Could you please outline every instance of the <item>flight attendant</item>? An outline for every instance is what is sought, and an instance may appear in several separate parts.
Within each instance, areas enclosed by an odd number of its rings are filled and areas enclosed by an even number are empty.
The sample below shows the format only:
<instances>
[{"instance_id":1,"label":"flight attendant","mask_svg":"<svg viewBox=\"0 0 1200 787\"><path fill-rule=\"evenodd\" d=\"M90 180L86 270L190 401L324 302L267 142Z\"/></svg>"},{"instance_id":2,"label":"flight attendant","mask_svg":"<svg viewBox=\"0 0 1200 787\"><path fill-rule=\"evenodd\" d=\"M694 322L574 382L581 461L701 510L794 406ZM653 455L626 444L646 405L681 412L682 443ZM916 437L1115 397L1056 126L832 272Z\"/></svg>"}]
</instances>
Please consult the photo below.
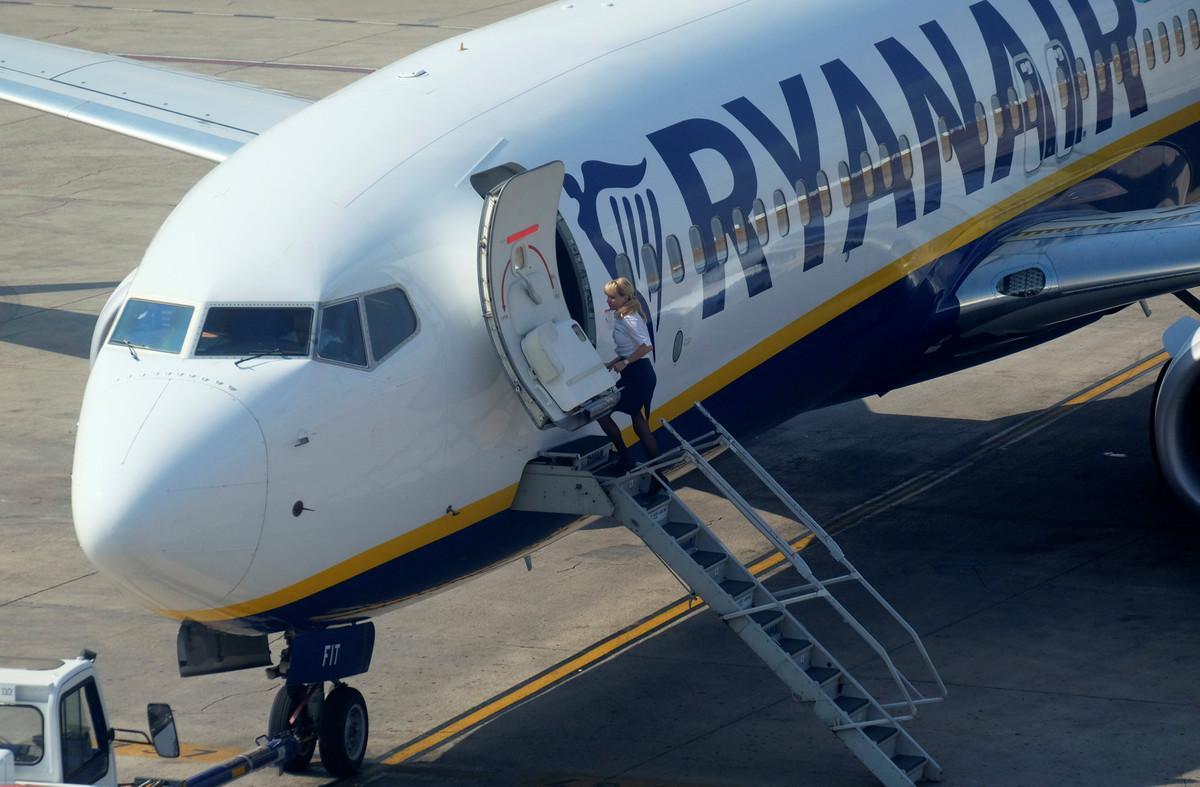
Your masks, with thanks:
<instances>
[{"instance_id":1,"label":"flight attendant","mask_svg":"<svg viewBox=\"0 0 1200 787\"><path fill-rule=\"evenodd\" d=\"M608 282L604 287L608 309L615 314L613 336L617 357L606 364L607 368L619 372L620 399L615 410L631 416L633 428L651 460L660 455L648 421L653 393L656 385L656 375L651 360L647 356L653 350L646 321L632 284L627 278L621 277ZM609 415L597 420L616 448L621 469L628 470L634 466L622 437L621 431Z\"/></svg>"}]
</instances>

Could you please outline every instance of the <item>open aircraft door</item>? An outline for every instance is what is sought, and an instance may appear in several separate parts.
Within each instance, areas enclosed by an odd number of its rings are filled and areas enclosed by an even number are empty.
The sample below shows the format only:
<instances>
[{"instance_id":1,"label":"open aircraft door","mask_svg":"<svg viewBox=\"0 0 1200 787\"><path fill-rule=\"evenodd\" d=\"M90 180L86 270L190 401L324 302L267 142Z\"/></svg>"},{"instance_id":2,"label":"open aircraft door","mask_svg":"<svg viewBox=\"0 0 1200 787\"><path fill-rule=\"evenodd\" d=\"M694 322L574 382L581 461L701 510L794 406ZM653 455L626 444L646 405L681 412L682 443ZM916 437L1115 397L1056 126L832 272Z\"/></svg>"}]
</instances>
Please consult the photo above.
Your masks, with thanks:
<instances>
[{"instance_id":1,"label":"open aircraft door","mask_svg":"<svg viewBox=\"0 0 1200 787\"><path fill-rule=\"evenodd\" d=\"M511 384L538 428L558 427L575 430L611 411L619 399L614 377L583 330L570 316L558 276L556 241L558 206L564 178L564 165L558 161L514 176L493 189L486 198L480 230L479 263L480 293L484 319Z\"/></svg>"}]
</instances>

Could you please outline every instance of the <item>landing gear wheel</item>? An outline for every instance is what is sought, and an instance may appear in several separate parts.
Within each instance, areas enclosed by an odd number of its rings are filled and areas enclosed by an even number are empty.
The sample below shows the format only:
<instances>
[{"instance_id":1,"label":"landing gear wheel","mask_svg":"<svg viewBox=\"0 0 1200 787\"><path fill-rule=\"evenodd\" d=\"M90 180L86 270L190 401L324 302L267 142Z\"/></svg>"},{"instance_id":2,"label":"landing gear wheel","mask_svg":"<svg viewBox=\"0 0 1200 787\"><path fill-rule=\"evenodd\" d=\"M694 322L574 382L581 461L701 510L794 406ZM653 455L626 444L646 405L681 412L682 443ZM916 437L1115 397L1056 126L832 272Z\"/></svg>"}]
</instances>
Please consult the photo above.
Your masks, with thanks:
<instances>
[{"instance_id":1,"label":"landing gear wheel","mask_svg":"<svg viewBox=\"0 0 1200 787\"><path fill-rule=\"evenodd\" d=\"M369 727L366 704L360 692L346 685L337 685L325 699L320 717L319 734L321 759L325 768L331 776L341 778L351 775L360 769L366 750Z\"/></svg>"},{"instance_id":2,"label":"landing gear wheel","mask_svg":"<svg viewBox=\"0 0 1200 787\"><path fill-rule=\"evenodd\" d=\"M304 743L296 755L282 764L283 771L291 772L302 772L307 770L316 748L318 737L317 724L316 720L320 704L321 689L318 687L298 715L294 712L309 696L309 686L282 686L276 694L271 707L268 720L268 734L273 737L290 730L298 736ZM296 716L294 725L290 720Z\"/></svg>"}]
</instances>

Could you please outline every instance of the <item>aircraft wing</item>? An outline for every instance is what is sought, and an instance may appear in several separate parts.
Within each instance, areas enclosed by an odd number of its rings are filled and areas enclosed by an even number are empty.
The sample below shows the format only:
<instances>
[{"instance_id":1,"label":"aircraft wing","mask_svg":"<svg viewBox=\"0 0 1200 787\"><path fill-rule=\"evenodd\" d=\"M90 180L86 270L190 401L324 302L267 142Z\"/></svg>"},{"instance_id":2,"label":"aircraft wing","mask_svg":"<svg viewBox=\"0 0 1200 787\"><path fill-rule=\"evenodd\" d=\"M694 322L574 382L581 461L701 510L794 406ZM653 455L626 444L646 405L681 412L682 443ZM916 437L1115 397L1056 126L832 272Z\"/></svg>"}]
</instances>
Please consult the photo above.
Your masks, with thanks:
<instances>
[{"instance_id":1,"label":"aircraft wing","mask_svg":"<svg viewBox=\"0 0 1200 787\"><path fill-rule=\"evenodd\" d=\"M982 257L958 285L944 308L958 309L956 338L983 343L1034 334L1073 320L1108 312L1147 298L1200 286L1200 204L1112 214L1098 212L1040 221L1015 228L985 244L980 250Z\"/></svg>"},{"instance_id":2,"label":"aircraft wing","mask_svg":"<svg viewBox=\"0 0 1200 787\"><path fill-rule=\"evenodd\" d=\"M246 142L287 117L311 104L307 99L198 74L175 71L123 58L0 34L0 99L93 125L216 162L223 161Z\"/></svg>"}]
</instances>

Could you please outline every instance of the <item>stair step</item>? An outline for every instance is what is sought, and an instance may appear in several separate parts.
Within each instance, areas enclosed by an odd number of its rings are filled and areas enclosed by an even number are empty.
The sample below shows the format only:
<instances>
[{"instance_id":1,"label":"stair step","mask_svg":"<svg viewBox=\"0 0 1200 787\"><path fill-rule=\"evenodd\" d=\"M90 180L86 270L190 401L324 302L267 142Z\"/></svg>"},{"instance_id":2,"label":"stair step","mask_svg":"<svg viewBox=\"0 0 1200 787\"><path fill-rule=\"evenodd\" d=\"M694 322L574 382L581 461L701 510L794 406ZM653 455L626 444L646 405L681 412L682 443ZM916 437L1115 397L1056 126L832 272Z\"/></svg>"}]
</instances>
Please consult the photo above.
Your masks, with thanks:
<instances>
[{"instance_id":1,"label":"stair step","mask_svg":"<svg viewBox=\"0 0 1200 787\"><path fill-rule=\"evenodd\" d=\"M634 495L634 499L645 509L650 510L659 506L669 503L669 495L664 491L660 489L655 491L642 493Z\"/></svg>"},{"instance_id":2,"label":"stair step","mask_svg":"<svg viewBox=\"0 0 1200 787\"><path fill-rule=\"evenodd\" d=\"M748 616L757 624L765 629L777 623L783 619L782 613L777 610L764 610Z\"/></svg>"},{"instance_id":3,"label":"stair step","mask_svg":"<svg viewBox=\"0 0 1200 787\"><path fill-rule=\"evenodd\" d=\"M823 687L832 679L836 678L841 674L839 669L820 667L812 667L806 670L806 673L810 678Z\"/></svg>"},{"instance_id":4,"label":"stair step","mask_svg":"<svg viewBox=\"0 0 1200 787\"><path fill-rule=\"evenodd\" d=\"M847 714L851 716L868 704L868 700L863 698L847 696L843 695L836 698L834 702L837 706Z\"/></svg>"},{"instance_id":5,"label":"stair step","mask_svg":"<svg viewBox=\"0 0 1200 787\"><path fill-rule=\"evenodd\" d=\"M682 541L695 533L699 530L699 526L692 522L679 522L671 521L663 525L663 529L677 542Z\"/></svg>"},{"instance_id":6,"label":"stair step","mask_svg":"<svg viewBox=\"0 0 1200 787\"><path fill-rule=\"evenodd\" d=\"M881 745L891 738L898 734L898 730L895 726L878 725L863 728L863 732L877 745Z\"/></svg>"},{"instance_id":7,"label":"stair step","mask_svg":"<svg viewBox=\"0 0 1200 787\"><path fill-rule=\"evenodd\" d=\"M790 656L794 657L805 650L809 648L812 644L809 640L796 638L783 638L778 641L779 646Z\"/></svg>"},{"instance_id":8,"label":"stair step","mask_svg":"<svg viewBox=\"0 0 1200 787\"><path fill-rule=\"evenodd\" d=\"M736 599L748 592L752 590L755 586L752 582L731 579L725 581L720 584L721 589L727 593L730 597Z\"/></svg>"},{"instance_id":9,"label":"stair step","mask_svg":"<svg viewBox=\"0 0 1200 787\"><path fill-rule=\"evenodd\" d=\"M706 570L711 568L727 558L727 554L718 552L698 550L690 554L694 561Z\"/></svg>"},{"instance_id":10,"label":"stair step","mask_svg":"<svg viewBox=\"0 0 1200 787\"><path fill-rule=\"evenodd\" d=\"M912 778L922 769L927 761L926 757L910 755L897 755L891 758L893 763Z\"/></svg>"}]
</instances>

